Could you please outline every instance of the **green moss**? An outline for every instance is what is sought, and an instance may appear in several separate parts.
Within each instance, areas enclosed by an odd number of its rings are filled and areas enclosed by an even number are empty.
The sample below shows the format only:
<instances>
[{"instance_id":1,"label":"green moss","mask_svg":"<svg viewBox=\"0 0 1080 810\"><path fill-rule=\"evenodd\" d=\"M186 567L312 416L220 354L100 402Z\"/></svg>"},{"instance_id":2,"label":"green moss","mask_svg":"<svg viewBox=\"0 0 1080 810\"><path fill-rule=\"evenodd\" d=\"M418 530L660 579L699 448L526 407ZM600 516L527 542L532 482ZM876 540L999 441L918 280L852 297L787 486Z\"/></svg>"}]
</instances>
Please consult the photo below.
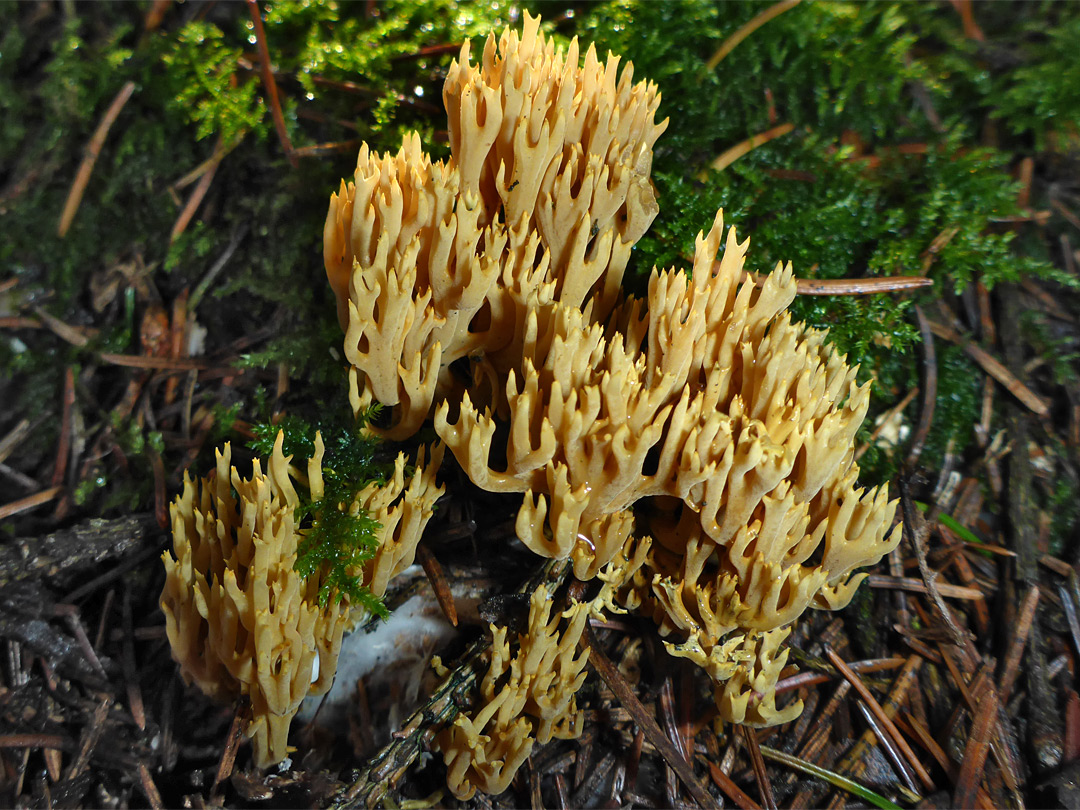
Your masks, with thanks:
<instances>
[{"instance_id":1,"label":"green moss","mask_svg":"<svg viewBox=\"0 0 1080 810\"><path fill-rule=\"evenodd\" d=\"M251 444L256 452L265 457L270 455L279 432L283 433L283 453L297 460L314 456L316 431L321 433L325 448L322 469L324 496L314 502L305 491L301 493L297 516L303 527L295 568L304 578L322 572L319 600L323 606L332 598L339 601L345 597L384 618L389 614L382 602L349 573L371 559L378 549L377 532L381 526L364 510L352 515L349 507L358 492L371 481L383 479L387 470L376 459L377 442L363 431L363 427L377 412L371 411L359 420L323 421L313 424L297 416L287 416L278 424L263 423L252 426L256 437Z\"/></svg>"},{"instance_id":2,"label":"green moss","mask_svg":"<svg viewBox=\"0 0 1080 810\"><path fill-rule=\"evenodd\" d=\"M193 21L184 26L162 58L170 88L172 111L196 126L197 138L201 139L216 134L227 145L232 145L247 133L263 126L267 108L261 97L257 76L238 79L237 66L243 54L240 48L227 46L224 33L217 26L201 21Z\"/></svg>"}]
</instances>

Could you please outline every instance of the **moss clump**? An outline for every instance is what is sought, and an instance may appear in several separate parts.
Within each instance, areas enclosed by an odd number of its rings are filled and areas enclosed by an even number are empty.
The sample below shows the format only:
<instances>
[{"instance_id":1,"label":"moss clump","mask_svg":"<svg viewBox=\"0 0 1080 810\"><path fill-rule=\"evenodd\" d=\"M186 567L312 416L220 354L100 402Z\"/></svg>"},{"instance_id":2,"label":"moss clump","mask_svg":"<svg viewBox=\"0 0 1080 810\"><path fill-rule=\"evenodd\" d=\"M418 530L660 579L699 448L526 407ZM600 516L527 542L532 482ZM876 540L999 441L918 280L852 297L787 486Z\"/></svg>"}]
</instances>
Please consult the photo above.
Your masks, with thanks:
<instances>
[{"instance_id":1,"label":"moss clump","mask_svg":"<svg viewBox=\"0 0 1080 810\"><path fill-rule=\"evenodd\" d=\"M383 602L349 573L373 558L378 548L377 532L381 526L363 508L353 515L347 507L354 501L357 492L370 482L384 478L385 466L376 461L377 441L362 430L369 420L378 414L373 410L357 421L324 422L314 425L296 416L285 417L279 424L261 423L253 426L255 438L250 444L257 454L270 456L279 431L284 434L283 453L294 458L309 458L315 454L315 434L320 431L325 447L322 470L324 493L322 498L313 501L305 490L299 491L300 501L296 515L302 527L303 538L298 545L295 570L306 578L319 571L326 571L319 592L319 604L324 607L331 598L338 602L347 595L351 601L384 618L389 615Z\"/></svg>"}]
</instances>

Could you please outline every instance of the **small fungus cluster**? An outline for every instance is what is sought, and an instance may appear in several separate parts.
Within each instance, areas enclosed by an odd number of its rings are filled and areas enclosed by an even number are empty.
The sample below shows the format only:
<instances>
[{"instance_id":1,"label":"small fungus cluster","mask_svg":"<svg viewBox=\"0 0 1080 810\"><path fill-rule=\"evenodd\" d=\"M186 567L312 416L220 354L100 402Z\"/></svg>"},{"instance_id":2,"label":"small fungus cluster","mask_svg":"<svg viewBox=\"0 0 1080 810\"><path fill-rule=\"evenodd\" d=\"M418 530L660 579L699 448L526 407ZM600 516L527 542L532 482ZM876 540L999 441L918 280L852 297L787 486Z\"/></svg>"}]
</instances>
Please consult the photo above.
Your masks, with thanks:
<instances>
[{"instance_id":1,"label":"small fungus cluster","mask_svg":"<svg viewBox=\"0 0 1080 810\"><path fill-rule=\"evenodd\" d=\"M570 47L558 50L526 12L523 31L489 35L479 65L465 43L443 86L452 157L433 163L414 132L393 156L361 148L353 179L332 196L324 232L324 260L345 335L351 405L357 416L379 402L389 417L375 432L395 441L413 436L428 420L473 483L489 491L522 494L515 530L522 543L542 557L569 561L578 580L602 579L600 596L555 613L547 589L532 595L528 630L512 643L498 626L477 705L437 737L456 796L503 791L535 742L581 733L575 698L588 656L577 647L588 616L627 609L654 619L672 654L694 661L712 678L719 715L727 721L765 727L793 719L802 704L776 707L775 685L788 654L780 647L804 609L846 606L862 578L854 569L874 564L900 541L887 491L858 489L853 440L868 408L868 390L818 331L793 322L786 310L797 288L791 266L780 266L760 282L742 272L747 247L717 214L707 234L699 234L691 272L653 270L645 298L626 297L620 286L632 250L659 210L650 177L653 145L668 125L654 120L661 99L654 84L633 81L632 65ZM286 726L299 696L325 686L341 633L342 609L313 610L287 586L295 539L285 461L274 455L270 476L231 480L243 503L241 518L229 489L227 452L196 507L190 482L174 508L175 561L163 599L175 652L188 676L212 693L224 683L259 700L283 687L265 681L264 669L292 685L267 711ZM427 477L402 503L414 503L401 525L419 533L438 491ZM260 746L261 763L283 754L284 737ZM363 581L385 588L383 574L367 571ZM270 564L250 548L273 544ZM316 679L309 677L316 647L323 663ZM275 594L256 608L252 588ZM274 637L271 653L259 648L260 633ZM317 583L290 586L309 597ZM387 551L402 563L412 551Z\"/></svg>"},{"instance_id":2,"label":"small fungus cluster","mask_svg":"<svg viewBox=\"0 0 1080 810\"><path fill-rule=\"evenodd\" d=\"M161 597L168 639L185 681L196 684L205 694L223 701L249 696L252 714L246 733L253 741L256 765L267 768L286 757L289 726L305 696L324 694L333 684L343 633L362 618L362 611L345 599L319 600L323 571L304 578L294 568L302 532L297 519L298 496L293 479L307 486L313 501L322 498L323 442L317 433L314 453L303 476L282 452L283 435L279 432L265 475L257 458L250 478L242 478L231 462L231 446L217 453L216 470L197 485L186 475L183 491L171 506L173 553L162 554L167 577ZM359 571L352 572L378 597L384 593L388 580L412 563L420 536L443 489L433 481L441 459L441 447L426 467L422 451L412 476L405 477L405 456L400 453L388 482L367 484L343 510L367 510L379 523L377 552Z\"/></svg>"}]
</instances>

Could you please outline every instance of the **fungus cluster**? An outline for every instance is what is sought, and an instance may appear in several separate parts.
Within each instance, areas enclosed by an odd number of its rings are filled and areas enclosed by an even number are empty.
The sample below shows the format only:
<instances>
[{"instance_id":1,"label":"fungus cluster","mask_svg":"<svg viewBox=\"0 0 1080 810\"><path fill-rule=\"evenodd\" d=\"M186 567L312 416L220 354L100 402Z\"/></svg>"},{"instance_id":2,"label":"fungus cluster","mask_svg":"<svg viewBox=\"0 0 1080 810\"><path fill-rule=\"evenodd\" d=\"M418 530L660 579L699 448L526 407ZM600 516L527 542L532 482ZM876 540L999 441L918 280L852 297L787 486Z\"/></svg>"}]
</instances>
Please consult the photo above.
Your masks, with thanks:
<instances>
[{"instance_id":1,"label":"fungus cluster","mask_svg":"<svg viewBox=\"0 0 1080 810\"><path fill-rule=\"evenodd\" d=\"M742 280L746 249L730 228L724 246L722 213L697 241L692 272L653 270L645 300L624 296L619 286L632 249L659 210L649 177L653 145L668 123L655 123L660 94L612 55L602 64L591 47L581 62L575 40L564 53L548 41L528 13L522 31L489 36L479 65L472 65L466 42L444 85L452 157L433 163L411 134L396 155L376 155L362 147L353 180L332 196L325 229L325 263L343 324L354 411L380 401L393 415L383 434L397 440L412 434L433 415L435 430L474 484L491 491L522 493L516 536L541 557L571 560L578 579L593 579L639 538L652 547L611 598L655 620L671 653L696 662L712 679L722 718L763 727L796 717L802 704L776 708L774 686L788 654L780 649L795 619L808 607L836 609L847 604L862 578L854 569L875 563L899 541L886 491L858 489L852 441L868 407L868 388L825 341L825 333L793 322L786 311L796 292L791 266L780 266L763 281ZM530 714L523 673L514 671L504 635L495 629L495 652L477 710L439 738L457 795L470 795L473 783L502 789L549 719ZM536 602L515 661L544 661L532 654L536 628L552 626ZM574 729L572 704L562 700L563 714L552 727ZM572 636L576 614L564 616ZM527 677L547 677L541 665Z\"/></svg>"},{"instance_id":2,"label":"fungus cluster","mask_svg":"<svg viewBox=\"0 0 1080 810\"><path fill-rule=\"evenodd\" d=\"M324 445L319 434L305 476L290 465L291 458L282 453L283 435L279 433L265 473L257 458L250 478L242 478L231 462L231 446L217 453L216 470L197 485L186 475L183 491L171 506L173 553L163 552L166 580L160 600L171 648L185 682L194 683L208 696L224 701L249 696L252 714L245 733L253 740L256 765L266 768L286 757L290 722L306 696L324 694L333 683L343 633L363 616L346 598L319 600L324 570L303 578L294 568L302 533L296 513L300 502L293 479L306 483L313 501L321 500ZM361 570L352 572L378 597L384 593L387 581L412 562L418 541L442 490L433 480L441 460L441 447L426 467L422 450L413 474L406 480L404 454L399 455L389 482L364 486L352 502L339 507L357 513L364 508L379 522L377 551Z\"/></svg>"},{"instance_id":3,"label":"fungus cluster","mask_svg":"<svg viewBox=\"0 0 1080 810\"><path fill-rule=\"evenodd\" d=\"M361 148L353 178L332 195L324 232L324 261L345 335L350 404L358 416L380 402L389 417L375 432L395 441L412 437L428 420L471 481L488 491L521 494L515 534L536 555L570 562L576 578L603 582L595 600L556 609L546 588L532 595L527 631L514 639L494 625L492 651L475 706L436 737L455 795L503 791L536 741L580 734L581 718L574 696L583 681L587 652L577 649L589 615L631 609L654 619L670 653L693 661L712 678L719 715L728 721L766 727L792 719L802 704L776 707L775 685L788 656L781 646L804 609L846 606L861 580L855 569L875 563L900 541L887 491L859 489L852 440L867 411L868 390L818 331L793 322L786 310L796 292L790 264L759 281L742 272L747 249L718 213L707 234L698 235L691 273L654 269L644 299L625 296L620 286L632 249L659 211L650 176L653 145L668 125L655 120L660 98L654 84L633 81L632 65L570 47L557 50L526 12L523 31L491 35L476 66L465 43L443 86L452 157L432 162L414 132L392 156ZM257 759L263 766L284 756L288 722L304 695L327 688L350 607L317 604L318 576L301 580L293 569L297 544L296 497L279 440L267 472L243 481L230 466L228 447L198 497L190 480L173 508L175 560L165 554L168 579L162 599L173 649L184 675L212 695L251 694ZM341 510L368 508L384 528L380 551L358 574L378 596L391 576L409 563L439 490L432 480L443 446L405 483L403 456L389 485L364 489ZM321 494L321 441L305 480L314 500Z\"/></svg>"},{"instance_id":4,"label":"fungus cluster","mask_svg":"<svg viewBox=\"0 0 1080 810\"><path fill-rule=\"evenodd\" d=\"M488 653L488 669L479 688L482 708L473 715L459 713L453 725L438 734L434 745L444 753L448 785L457 798L468 801L478 789L494 795L506 790L521 764L528 758L535 743L544 744L554 738L577 739L583 730L584 713L577 708L576 694L585 680L588 650L580 647L589 616L603 618L606 612L624 612L615 602L616 592L641 568L651 541L631 539L611 563L598 575L603 582L598 594L589 601L576 602L552 617L553 595L543 584L530 597L527 631L519 635L516 652L512 655L506 626L489 625L493 643Z\"/></svg>"}]
</instances>

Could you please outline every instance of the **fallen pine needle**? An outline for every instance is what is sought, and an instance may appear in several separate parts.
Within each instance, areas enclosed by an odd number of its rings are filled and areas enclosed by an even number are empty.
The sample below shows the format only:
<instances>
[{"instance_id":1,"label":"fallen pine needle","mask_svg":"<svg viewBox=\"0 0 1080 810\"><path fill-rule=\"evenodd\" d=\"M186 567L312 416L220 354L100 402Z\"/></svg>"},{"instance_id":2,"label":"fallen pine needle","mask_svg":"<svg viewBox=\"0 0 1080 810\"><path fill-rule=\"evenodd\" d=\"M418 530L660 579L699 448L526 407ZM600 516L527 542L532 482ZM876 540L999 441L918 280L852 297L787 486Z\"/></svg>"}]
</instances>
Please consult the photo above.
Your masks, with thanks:
<instances>
[{"instance_id":1,"label":"fallen pine needle","mask_svg":"<svg viewBox=\"0 0 1080 810\"><path fill-rule=\"evenodd\" d=\"M123 108L132 96L136 86L133 81L128 81L123 86L110 105L89 142L82 162L68 195L57 229L58 236L64 238L75 216L101 150L109 131L115 122Z\"/></svg>"},{"instance_id":2,"label":"fallen pine needle","mask_svg":"<svg viewBox=\"0 0 1080 810\"><path fill-rule=\"evenodd\" d=\"M210 157L205 160L171 185L172 190L179 191L197 181L208 171L219 163L228 154L242 142L243 136L235 137L229 146L224 145L223 141L219 138Z\"/></svg>"},{"instance_id":3,"label":"fallen pine needle","mask_svg":"<svg viewBox=\"0 0 1080 810\"><path fill-rule=\"evenodd\" d=\"M261 76L268 98L276 131L287 158L294 169L298 168L299 164L287 131L278 96L278 90L274 78L266 36L257 0L247 0L248 6L252 20L259 56Z\"/></svg>"},{"instance_id":4,"label":"fallen pine needle","mask_svg":"<svg viewBox=\"0 0 1080 810\"><path fill-rule=\"evenodd\" d=\"M0 463L6 460L9 455L22 443L31 432L31 423L29 419L24 418L6 435L0 438Z\"/></svg>"},{"instance_id":5,"label":"fallen pine needle","mask_svg":"<svg viewBox=\"0 0 1080 810\"><path fill-rule=\"evenodd\" d=\"M43 307L37 306L34 311L44 326L67 342L77 347L84 347L89 343L90 337L79 329L68 324L47 312Z\"/></svg>"},{"instance_id":6,"label":"fallen pine needle","mask_svg":"<svg viewBox=\"0 0 1080 810\"><path fill-rule=\"evenodd\" d=\"M862 295L911 290L932 286L933 279L914 276L898 276L892 277L861 279L797 279L797 295Z\"/></svg>"},{"instance_id":7,"label":"fallen pine needle","mask_svg":"<svg viewBox=\"0 0 1080 810\"><path fill-rule=\"evenodd\" d=\"M1041 417L1049 413L1049 406L1017 378L998 360L955 330L948 326L929 320L930 328L934 335L959 345L988 374L1000 383L1029 409Z\"/></svg>"},{"instance_id":8,"label":"fallen pine needle","mask_svg":"<svg viewBox=\"0 0 1080 810\"><path fill-rule=\"evenodd\" d=\"M434 591L438 603L446 619L454 626L458 626L458 617L454 598L439 562L425 545L419 543L416 550L416 557L424 570Z\"/></svg>"},{"instance_id":9,"label":"fallen pine needle","mask_svg":"<svg viewBox=\"0 0 1080 810\"><path fill-rule=\"evenodd\" d=\"M999 685L999 695L1002 703L1008 703L1019 669L1020 662L1034 618L1040 595L1037 583L1033 584L1028 591L1021 605L1015 625L1015 631L1006 656Z\"/></svg>"},{"instance_id":10,"label":"fallen pine needle","mask_svg":"<svg viewBox=\"0 0 1080 810\"><path fill-rule=\"evenodd\" d=\"M1080 220L1077 216L1058 200L1052 198L1051 203L1052 207L1060 214L1071 224L1080 230Z\"/></svg>"},{"instance_id":11,"label":"fallen pine needle","mask_svg":"<svg viewBox=\"0 0 1080 810\"><path fill-rule=\"evenodd\" d=\"M917 593L927 593L928 590L924 582L918 579L885 575L869 575L866 581L867 585L874 588L902 590ZM936 587L941 596L950 598L972 600L981 600L985 598L984 594L976 588L965 587L943 583L937 583Z\"/></svg>"},{"instance_id":12,"label":"fallen pine needle","mask_svg":"<svg viewBox=\"0 0 1080 810\"><path fill-rule=\"evenodd\" d=\"M63 486L55 486L48 489L0 506L0 520L2 520L28 510L35 508L56 498L63 490Z\"/></svg>"},{"instance_id":13,"label":"fallen pine needle","mask_svg":"<svg viewBox=\"0 0 1080 810\"><path fill-rule=\"evenodd\" d=\"M767 746L760 746L760 751L764 757L780 763L811 776L819 778L866 801L883 810L901 810L901 807L883 796L846 777L799 758Z\"/></svg>"},{"instance_id":14,"label":"fallen pine needle","mask_svg":"<svg viewBox=\"0 0 1080 810\"><path fill-rule=\"evenodd\" d=\"M54 466L54 471L51 481L51 486L59 486L63 483L67 468L70 452L72 429L72 413L75 402L75 384L73 368L69 366L65 373L65 386L62 406L63 410L61 418L61 433Z\"/></svg>"},{"instance_id":15,"label":"fallen pine needle","mask_svg":"<svg viewBox=\"0 0 1080 810\"><path fill-rule=\"evenodd\" d=\"M763 25L798 4L801 0L783 0L767 8L743 25L724 41L720 47L710 58L706 64L706 70L711 71L746 38Z\"/></svg>"},{"instance_id":16,"label":"fallen pine needle","mask_svg":"<svg viewBox=\"0 0 1080 810\"><path fill-rule=\"evenodd\" d=\"M589 664L600 676L622 705L645 732L645 736L678 775L695 801L703 808L719 808L718 803L697 780L692 766L661 729L652 715L645 708L610 660L596 642L590 630L581 642L590 649Z\"/></svg>"},{"instance_id":17,"label":"fallen pine needle","mask_svg":"<svg viewBox=\"0 0 1080 810\"><path fill-rule=\"evenodd\" d=\"M236 757L240 742L243 735L245 708L239 706L234 714L211 789L211 796L217 794L219 786L232 775Z\"/></svg>"},{"instance_id":18,"label":"fallen pine needle","mask_svg":"<svg viewBox=\"0 0 1080 810\"><path fill-rule=\"evenodd\" d=\"M204 369L209 367L206 362L190 358L175 358L138 355L129 355L110 353L100 353L99 356L101 360L107 363L120 366L146 369L179 370Z\"/></svg>"},{"instance_id":19,"label":"fallen pine needle","mask_svg":"<svg viewBox=\"0 0 1080 810\"><path fill-rule=\"evenodd\" d=\"M953 797L953 805L957 807L973 807L975 796L980 786L987 756L990 749L991 735L999 704L992 682L988 681L982 695L978 699L978 706L960 765Z\"/></svg>"},{"instance_id":20,"label":"fallen pine needle","mask_svg":"<svg viewBox=\"0 0 1080 810\"><path fill-rule=\"evenodd\" d=\"M844 296L877 294L918 289L933 286L933 280L919 276L892 276L885 277L854 279L817 279L797 278L797 295L827 295ZM765 280L761 275L744 271L743 280L749 278L759 285Z\"/></svg>"},{"instance_id":21,"label":"fallen pine needle","mask_svg":"<svg viewBox=\"0 0 1080 810\"><path fill-rule=\"evenodd\" d=\"M711 168L717 171L721 171L754 149L791 132L794 128L794 124L789 122L777 126L749 138L724 151L711 163Z\"/></svg>"},{"instance_id":22,"label":"fallen pine needle","mask_svg":"<svg viewBox=\"0 0 1080 810\"><path fill-rule=\"evenodd\" d=\"M777 810L777 806L756 735L754 729L742 724L741 729L744 742L750 754L752 767L759 789L763 806L768 810Z\"/></svg>"},{"instance_id":23,"label":"fallen pine needle","mask_svg":"<svg viewBox=\"0 0 1080 810\"><path fill-rule=\"evenodd\" d=\"M222 159L227 152L221 148L221 142L220 137L213 154L199 180L177 218L170 232L170 244L174 242L186 229L208 191Z\"/></svg>"},{"instance_id":24,"label":"fallen pine needle","mask_svg":"<svg viewBox=\"0 0 1080 810\"><path fill-rule=\"evenodd\" d=\"M354 139L345 141L321 143L298 147L293 150L293 154L297 157L318 157L343 152L353 154L363 142L362 139Z\"/></svg>"},{"instance_id":25,"label":"fallen pine needle","mask_svg":"<svg viewBox=\"0 0 1080 810\"><path fill-rule=\"evenodd\" d=\"M43 324L39 321L33 318L22 316L0 316L0 328L7 329L39 329L44 328Z\"/></svg>"},{"instance_id":26,"label":"fallen pine needle","mask_svg":"<svg viewBox=\"0 0 1080 810\"><path fill-rule=\"evenodd\" d=\"M811 671L806 671L790 676L779 681L775 690L778 695L803 686L810 686L827 682L838 676L840 673ZM883 659L873 659L866 661L854 662L849 665L854 671L864 674L894 669L903 666L907 659L899 657L894 657Z\"/></svg>"},{"instance_id":27,"label":"fallen pine needle","mask_svg":"<svg viewBox=\"0 0 1080 810\"><path fill-rule=\"evenodd\" d=\"M145 763L139 762L138 767L141 787L150 805L153 810L159 810L165 807L159 792Z\"/></svg>"},{"instance_id":28,"label":"fallen pine needle","mask_svg":"<svg viewBox=\"0 0 1080 810\"><path fill-rule=\"evenodd\" d=\"M735 804L743 810L760 810L759 806L729 777L715 763L709 762L708 765L714 784L735 802Z\"/></svg>"},{"instance_id":29,"label":"fallen pine needle","mask_svg":"<svg viewBox=\"0 0 1080 810\"><path fill-rule=\"evenodd\" d=\"M40 733L14 733L0 736L0 749L13 748L45 748L60 749L73 747L71 741L61 735Z\"/></svg>"},{"instance_id":30,"label":"fallen pine needle","mask_svg":"<svg viewBox=\"0 0 1080 810\"><path fill-rule=\"evenodd\" d=\"M921 782L928 791L933 793L936 789L932 779L907 742L882 707L863 682L847 664L830 646L826 645L824 650L827 658L841 673L867 705L892 739L898 749L902 752Z\"/></svg>"}]
</instances>

